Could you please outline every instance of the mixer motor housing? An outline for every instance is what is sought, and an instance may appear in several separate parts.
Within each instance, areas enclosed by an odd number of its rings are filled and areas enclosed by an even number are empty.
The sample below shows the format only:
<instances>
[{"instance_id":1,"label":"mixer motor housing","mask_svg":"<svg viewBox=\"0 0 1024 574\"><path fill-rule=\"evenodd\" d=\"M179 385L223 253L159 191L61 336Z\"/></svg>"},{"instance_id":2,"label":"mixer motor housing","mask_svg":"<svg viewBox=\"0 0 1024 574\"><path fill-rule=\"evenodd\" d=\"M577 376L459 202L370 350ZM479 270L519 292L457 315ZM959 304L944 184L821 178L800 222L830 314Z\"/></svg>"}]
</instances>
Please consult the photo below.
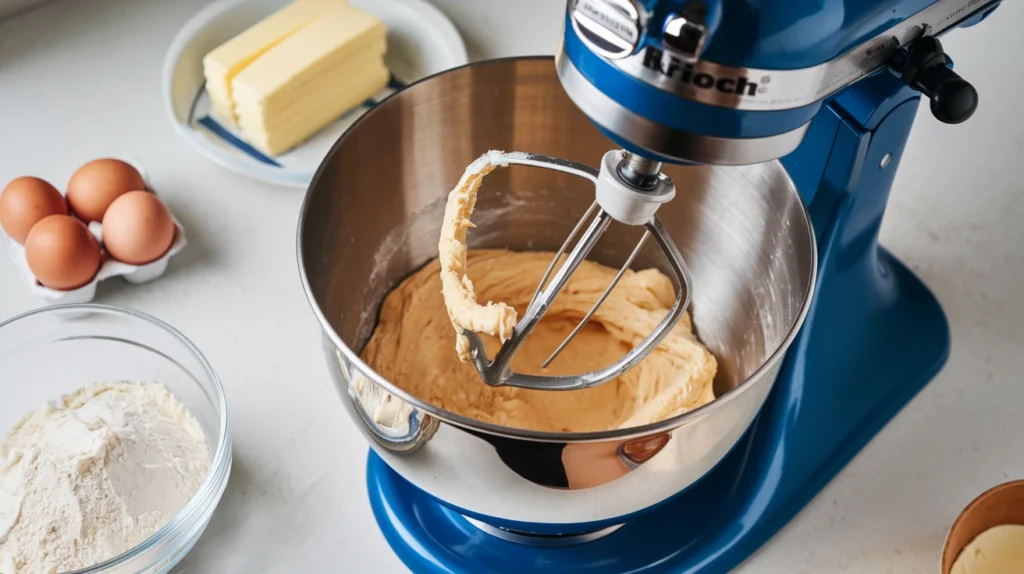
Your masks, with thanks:
<instances>
[{"instance_id":1,"label":"mixer motor housing","mask_svg":"<svg viewBox=\"0 0 1024 574\"><path fill-rule=\"evenodd\" d=\"M767 4L749 0L569 0L562 39L556 56L559 76L568 95L601 130L627 150L661 161L729 165L757 163L783 157L797 149L822 105L853 84L880 73L893 73L931 100L934 116L947 123L958 123L969 118L979 103L975 89L951 70L937 37L953 28L973 25L989 15L999 0L833 0L829 1L795 0Z\"/></svg>"}]
</instances>

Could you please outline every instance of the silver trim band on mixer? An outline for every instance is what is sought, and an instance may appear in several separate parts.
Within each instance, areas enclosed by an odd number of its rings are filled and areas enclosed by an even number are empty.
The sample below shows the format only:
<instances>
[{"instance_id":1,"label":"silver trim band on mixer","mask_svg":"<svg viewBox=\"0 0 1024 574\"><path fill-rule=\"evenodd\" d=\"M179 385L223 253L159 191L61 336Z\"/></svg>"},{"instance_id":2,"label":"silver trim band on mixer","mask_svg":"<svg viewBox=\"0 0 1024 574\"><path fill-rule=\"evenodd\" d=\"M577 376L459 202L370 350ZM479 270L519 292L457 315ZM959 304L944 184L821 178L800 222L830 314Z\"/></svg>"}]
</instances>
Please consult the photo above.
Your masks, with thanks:
<instances>
[{"instance_id":1,"label":"silver trim band on mixer","mask_svg":"<svg viewBox=\"0 0 1024 574\"><path fill-rule=\"evenodd\" d=\"M939 35L989 7L999 0L941 0L835 59L809 68L789 70L775 70L729 66L701 60L690 64L667 49L648 47L633 55L622 59L610 60L611 64L630 75L656 88L696 102L740 110L771 111L798 108L823 99L885 65L896 49L924 35Z\"/></svg>"},{"instance_id":2,"label":"silver trim band on mixer","mask_svg":"<svg viewBox=\"0 0 1024 574\"><path fill-rule=\"evenodd\" d=\"M776 159L792 152L802 141L810 122L788 132L768 137L754 138L725 138L694 133L658 124L625 108L600 91L583 76L561 49L556 53L556 70L566 93L581 111L608 130L655 154L675 157L694 162L718 165L748 165Z\"/></svg>"},{"instance_id":3,"label":"silver trim band on mixer","mask_svg":"<svg viewBox=\"0 0 1024 574\"><path fill-rule=\"evenodd\" d=\"M576 534L558 535L549 535L520 532L493 526L485 522L463 515L463 518L473 526L487 534L506 541L526 546L543 547L566 547L594 541L613 533L622 527L624 523L614 525L593 531Z\"/></svg>"}]
</instances>

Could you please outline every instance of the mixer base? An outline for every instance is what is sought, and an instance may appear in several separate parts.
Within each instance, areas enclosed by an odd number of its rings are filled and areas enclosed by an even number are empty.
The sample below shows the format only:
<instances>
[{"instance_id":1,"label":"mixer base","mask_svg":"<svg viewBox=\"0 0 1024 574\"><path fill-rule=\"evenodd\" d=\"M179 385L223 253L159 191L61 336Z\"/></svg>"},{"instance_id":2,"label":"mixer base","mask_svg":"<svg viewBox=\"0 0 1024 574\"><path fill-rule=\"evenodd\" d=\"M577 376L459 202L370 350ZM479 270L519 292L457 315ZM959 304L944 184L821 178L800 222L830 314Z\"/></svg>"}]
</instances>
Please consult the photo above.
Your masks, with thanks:
<instances>
[{"instance_id":1,"label":"mixer base","mask_svg":"<svg viewBox=\"0 0 1024 574\"><path fill-rule=\"evenodd\" d=\"M842 267L842 282L825 268L816 302L766 403L752 427L730 455L699 482L663 504L622 518L624 527L590 542L555 548L517 543L482 532L462 515L407 482L371 451L368 463L368 486L372 509L387 540L404 563L415 572L433 573L528 572L636 572L709 573L726 572L738 565L779 530L936 374L948 355L949 333L945 316L931 293L910 271L882 248L856 265Z\"/></svg>"}]
</instances>

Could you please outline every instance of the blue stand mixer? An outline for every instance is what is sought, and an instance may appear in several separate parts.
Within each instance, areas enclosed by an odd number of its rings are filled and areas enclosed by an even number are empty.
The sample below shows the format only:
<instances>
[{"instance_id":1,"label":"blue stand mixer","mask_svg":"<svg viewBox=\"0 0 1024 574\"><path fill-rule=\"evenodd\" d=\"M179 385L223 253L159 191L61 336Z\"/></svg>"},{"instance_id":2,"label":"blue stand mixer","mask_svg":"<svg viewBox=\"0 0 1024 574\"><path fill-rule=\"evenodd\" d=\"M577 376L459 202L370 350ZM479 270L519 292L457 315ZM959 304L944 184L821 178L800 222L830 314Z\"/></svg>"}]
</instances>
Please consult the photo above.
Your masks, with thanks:
<instances>
[{"instance_id":1,"label":"blue stand mixer","mask_svg":"<svg viewBox=\"0 0 1024 574\"><path fill-rule=\"evenodd\" d=\"M780 159L810 217L816 249L817 278L802 327L779 366L778 376L752 423L719 462L680 492L635 512L606 519L579 521L571 528L500 519L464 507L403 478L401 458L384 452L414 451L438 429L430 416L410 416L407 428L389 438L378 433L367 465L371 505L385 536L402 560L415 572L725 572L735 567L785 525L943 366L949 350L949 328L937 300L913 274L878 243L878 234L890 189L922 95L928 97L935 118L954 125L969 118L979 103L975 89L955 73L938 37L949 30L978 23L995 9L999 0L789 1L767 10L762 3L745 0L570 0L554 68L567 95L604 135L627 151L616 176L640 189L659 175L663 163L743 166ZM335 334L327 353L337 359L339 384L359 387L358 359L337 349L356 345ZM308 238L328 204L308 198L300 228L300 258L308 268L313 252ZM322 323L337 332L345 328L317 292L328 280L306 269L304 277ZM321 168L320 180L337 177L330 168ZM423 440L403 442L402 432ZM356 418L371 418L356 406ZM680 184L675 201L688 190Z\"/></svg>"}]
</instances>

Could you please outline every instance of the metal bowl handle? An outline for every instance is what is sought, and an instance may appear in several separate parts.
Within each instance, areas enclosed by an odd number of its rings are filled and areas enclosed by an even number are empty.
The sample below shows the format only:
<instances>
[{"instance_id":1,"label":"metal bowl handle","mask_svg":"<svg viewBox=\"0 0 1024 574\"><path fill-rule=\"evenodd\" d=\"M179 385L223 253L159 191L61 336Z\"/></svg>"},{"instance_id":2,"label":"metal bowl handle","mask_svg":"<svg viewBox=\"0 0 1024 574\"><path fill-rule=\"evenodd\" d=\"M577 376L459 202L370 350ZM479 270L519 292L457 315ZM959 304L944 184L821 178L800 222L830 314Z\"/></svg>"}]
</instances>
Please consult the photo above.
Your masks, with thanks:
<instances>
[{"instance_id":1,"label":"metal bowl handle","mask_svg":"<svg viewBox=\"0 0 1024 574\"><path fill-rule=\"evenodd\" d=\"M366 435L380 446L395 454L406 455L414 453L433 437L439 426L439 420L407 404L399 398L392 395L361 374L354 375L348 370L348 365L331 343L329 339L325 338L325 350L328 356L329 370L336 387L344 402L356 419L361 421ZM366 408L365 400L373 400L378 402L378 409L382 404L389 403L391 407L408 412L402 417L401 424L394 426L384 424ZM356 377L360 377L361 385L356 383Z\"/></svg>"}]
</instances>

